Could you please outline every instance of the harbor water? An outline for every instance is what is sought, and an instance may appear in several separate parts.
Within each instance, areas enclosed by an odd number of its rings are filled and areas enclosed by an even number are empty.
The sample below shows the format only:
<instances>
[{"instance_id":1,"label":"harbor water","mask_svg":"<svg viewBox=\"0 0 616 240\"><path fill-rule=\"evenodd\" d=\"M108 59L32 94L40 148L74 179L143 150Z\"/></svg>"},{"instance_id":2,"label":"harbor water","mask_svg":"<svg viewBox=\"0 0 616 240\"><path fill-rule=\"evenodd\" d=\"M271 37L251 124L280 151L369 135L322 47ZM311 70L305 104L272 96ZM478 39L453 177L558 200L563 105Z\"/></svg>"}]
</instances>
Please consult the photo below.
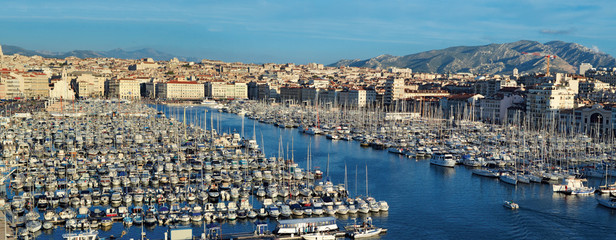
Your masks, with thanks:
<instances>
[{"instance_id":1,"label":"harbor water","mask_svg":"<svg viewBox=\"0 0 616 240\"><path fill-rule=\"evenodd\" d=\"M291 158L305 169L309 150L312 160L311 166L318 167L324 172L323 178L330 178L334 184L346 182L351 196L371 196L379 200L386 200L390 207L388 212L371 215L374 225L388 229L387 233L380 236L381 239L579 239L616 239L616 211L598 205L593 195L589 196L566 195L553 192L551 185L538 183L512 185L504 184L497 179L480 177L471 174L471 169L460 165L453 168L446 168L430 165L429 160L417 160L384 151L361 147L358 142L338 140L333 141L319 135L315 136L304 134L294 128L282 128L248 119L238 115L220 112L201 106L188 107L156 105L156 109L181 121L185 118L190 124L212 127L222 132L243 132L246 138L255 138L267 156L277 156L282 148L286 158ZM119 236L125 231L125 238L139 239L142 228L134 226L126 228L118 221L110 230L99 230L99 237ZM254 222L246 219L222 223L222 233L247 232L254 231ZM142 229L150 239L162 239L167 226ZM59 226L55 231L38 233L37 239L60 239L63 232ZM340 227L352 223L355 217L361 222L360 216L348 215L337 219ZM502 207L503 200L513 200L521 206L517 211ZM193 224L193 235L199 236L205 227ZM589 186L599 186L600 180L590 179ZM275 229L276 221L269 219L269 230ZM203 118L206 109L207 121Z\"/></svg>"}]
</instances>

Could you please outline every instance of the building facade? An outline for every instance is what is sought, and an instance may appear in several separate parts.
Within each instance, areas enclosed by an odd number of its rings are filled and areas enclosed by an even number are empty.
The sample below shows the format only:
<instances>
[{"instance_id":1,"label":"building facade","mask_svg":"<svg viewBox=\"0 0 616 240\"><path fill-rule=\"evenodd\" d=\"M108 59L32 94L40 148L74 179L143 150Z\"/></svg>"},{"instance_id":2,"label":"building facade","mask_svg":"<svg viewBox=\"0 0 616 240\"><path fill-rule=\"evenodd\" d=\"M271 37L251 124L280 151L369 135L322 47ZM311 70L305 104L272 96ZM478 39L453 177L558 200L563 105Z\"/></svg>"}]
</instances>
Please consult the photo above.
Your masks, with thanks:
<instances>
[{"instance_id":1,"label":"building facade","mask_svg":"<svg viewBox=\"0 0 616 240\"><path fill-rule=\"evenodd\" d=\"M75 92L72 88L69 82L69 81L64 80L60 80L52 84L52 86L50 90L49 91L49 98L53 100L74 100L75 98Z\"/></svg>"},{"instance_id":2,"label":"building facade","mask_svg":"<svg viewBox=\"0 0 616 240\"><path fill-rule=\"evenodd\" d=\"M204 91L205 93L204 85L196 82L190 81L170 81L165 83L160 83L156 85L156 95L159 99L178 100L199 100L205 97Z\"/></svg>"},{"instance_id":3,"label":"building facade","mask_svg":"<svg viewBox=\"0 0 616 240\"><path fill-rule=\"evenodd\" d=\"M339 98L338 102L342 105L349 106L364 107L368 104L367 99L367 91L363 89L349 89L351 90L341 91L339 94Z\"/></svg>"},{"instance_id":4,"label":"building facade","mask_svg":"<svg viewBox=\"0 0 616 240\"><path fill-rule=\"evenodd\" d=\"M105 82L105 77L95 75L91 73L82 73L75 78L75 84L73 84L77 86L77 93L80 98L95 98L104 96Z\"/></svg>"},{"instance_id":5,"label":"building facade","mask_svg":"<svg viewBox=\"0 0 616 240\"><path fill-rule=\"evenodd\" d=\"M105 81L106 94L105 94L107 98L115 98L127 100L134 99L138 99L140 96L140 86L138 81L134 79L114 79L112 80Z\"/></svg>"},{"instance_id":6,"label":"building facade","mask_svg":"<svg viewBox=\"0 0 616 240\"><path fill-rule=\"evenodd\" d=\"M384 104L389 105L394 101L402 99L406 98L405 97L405 83L403 78L388 78L385 84L385 93L383 101L384 101ZM413 89L416 90L418 89Z\"/></svg>"},{"instance_id":7,"label":"building facade","mask_svg":"<svg viewBox=\"0 0 616 240\"><path fill-rule=\"evenodd\" d=\"M576 91L574 91L569 88L562 85L551 83L545 83L527 91L526 108L528 117L536 124L542 122L548 122L556 118L560 110L573 109L575 106L575 99Z\"/></svg>"},{"instance_id":8,"label":"building facade","mask_svg":"<svg viewBox=\"0 0 616 240\"><path fill-rule=\"evenodd\" d=\"M206 97L214 99L248 99L248 85L245 83L229 83L222 81L212 81L204 83L205 93Z\"/></svg>"},{"instance_id":9,"label":"building facade","mask_svg":"<svg viewBox=\"0 0 616 240\"><path fill-rule=\"evenodd\" d=\"M43 72L35 71L30 72L26 72L21 74L24 82L23 84L24 96L26 98L35 98L39 99L44 98L49 98L49 78L51 77Z\"/></svg>"}]
</instances>

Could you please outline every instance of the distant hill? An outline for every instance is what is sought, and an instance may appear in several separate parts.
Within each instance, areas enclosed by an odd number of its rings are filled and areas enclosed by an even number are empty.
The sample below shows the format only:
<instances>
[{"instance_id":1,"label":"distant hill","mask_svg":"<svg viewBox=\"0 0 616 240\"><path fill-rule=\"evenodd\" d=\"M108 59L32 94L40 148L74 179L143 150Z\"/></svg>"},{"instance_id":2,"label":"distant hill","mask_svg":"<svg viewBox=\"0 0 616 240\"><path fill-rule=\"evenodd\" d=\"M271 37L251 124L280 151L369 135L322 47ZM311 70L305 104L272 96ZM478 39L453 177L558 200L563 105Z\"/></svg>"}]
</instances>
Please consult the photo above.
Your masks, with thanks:
<instances>
[{"instance_id":1,"label":"distant hill","mask_svg":"<svg viewBox=\"0 0 616 240\"><path fill-rule=\"evenodd\" d=\"M550 71L555 72L575 73L581 63L589 63L595 66L602 66L607 67L616 66L616 59L608 54L596 51L576 43L568 43L560 41L552 41L544 44L534 41L523 40L515 42L500 44L492 44L481 46L461 46L429 51L402 56L383 55L363 60L341 60L328 66L345 66L379 68L397 67L402 68L411 68L415 72L422 72L443 73L470 72L478 74L510 74L515 67L522 73L545 72L545 58L537 56L523 55L522 52L541 52L558 56L550 61Z\"/></svg>"},{"instance_id":2,"label":"distant hill","mask_svg":"<svg viewBox=\"0 0 616 240\"><path fill-rule=\"evenodd\" d=\"M19 54L25 56L32 56L36 55L48 58L57 58L61 59L72 56L80 58L102 58L106 57L110 58L131 59L152 58L155 60L169 60L175 57L183 61L199 61L195 58L189 57L182 57L158 51L151 48L147 48L131 51L127 51L119 48L106 51L79 50L75 50L68 52L56 52L33 50L29 50L16 46L6 45L2 45L2 49L5 55Z\"/></svg>"}]
</instances>

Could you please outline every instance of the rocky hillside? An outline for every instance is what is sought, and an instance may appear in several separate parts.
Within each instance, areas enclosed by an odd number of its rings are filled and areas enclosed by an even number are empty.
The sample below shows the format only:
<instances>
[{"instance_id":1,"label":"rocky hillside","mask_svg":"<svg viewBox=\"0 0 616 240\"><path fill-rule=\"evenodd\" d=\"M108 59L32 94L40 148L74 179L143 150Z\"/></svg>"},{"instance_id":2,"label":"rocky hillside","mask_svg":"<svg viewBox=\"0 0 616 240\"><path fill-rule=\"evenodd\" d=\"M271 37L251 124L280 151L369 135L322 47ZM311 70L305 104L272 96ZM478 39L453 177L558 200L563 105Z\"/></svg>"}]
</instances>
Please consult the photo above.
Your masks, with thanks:
<instances>
[{"instance_id":1,"label":"rocky hillside","mask_svg":"<svg viewBox=\"0 0 616 240\"><path fill-rule=\"evenodd\" d=\"M545 72L546 59L542 57L522 54L522 52L540 52L558 56L550 61L552 72L566 72L571 73L576 72L581 62L590 63L594 66L616 66L616 59L609 55L594 50L576 43L567 43L560 41L554 41L543 44L535 41L522 40L517 42L500 44L492 44L481 46L461 46L429 51L402 56L383 55L364 60L341 60L329 66L346 66L380 68L396 67L411 68L415 72L432 72L436 73L459 72L470 72L478 74L510 74L515 67L521 72Z\"/></svg>"}]
</instances>

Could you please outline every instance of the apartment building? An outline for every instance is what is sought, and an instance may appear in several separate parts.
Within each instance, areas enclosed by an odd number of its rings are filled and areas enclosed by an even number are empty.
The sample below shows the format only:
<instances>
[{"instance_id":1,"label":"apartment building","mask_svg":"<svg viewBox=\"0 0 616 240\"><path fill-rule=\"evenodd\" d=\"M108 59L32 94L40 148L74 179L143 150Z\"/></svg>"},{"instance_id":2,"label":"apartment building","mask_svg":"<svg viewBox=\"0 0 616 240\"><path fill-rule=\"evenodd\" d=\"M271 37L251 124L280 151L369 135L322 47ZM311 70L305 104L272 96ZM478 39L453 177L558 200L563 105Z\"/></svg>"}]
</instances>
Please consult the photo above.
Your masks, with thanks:
<instances>
[{"instance_id":1,"label":"apartment building","mask_svg":"<svg viewBox=\"0 0 616 240\"><path fill-rule=\"evenodd\" d=\"M222 81L211 81L204 84L205 93L206 97L216 99L230 99L228 98L237 99L248 99L248 85L245 83L229 83Z\"/></svg>"},{"instance_id":2,"label":"apartment building","mask_svg":"<svg viewBox=\"0 0 616 240\"><path fill-rule=\"evenodd\" d=\"M570 88L563 85L552 83L545 83L530 89L528 89L526 103L527 116L535 123L542 121L551 121L560 110L571 109L575 108L575 99L576 91L574 91Z\"/></svg>"},{"instance_id":3,"label":"apartment building","mask_svg":"<svg viewBox=\"0 0 616 240\"><path fill-rule=\"evenodd\" d=\"M170 81L168 82L156 84L156 96L161 99L178 100L197 100L205 98L205 90L204 85L193 81Z\"/></svg>"},{"instance_id":4,"label":"apartment building","mask_svg":"<svg viewBox=\"0 0 616 240\"><path fill-rule=\"evenodd\" d=\"M135 79L127 78L123 78L119 79L114 79L105 81L105 96L108 98L131 99L138 99L140 96L140 86L139 82Z\"/></svg>"}]
</instances>

